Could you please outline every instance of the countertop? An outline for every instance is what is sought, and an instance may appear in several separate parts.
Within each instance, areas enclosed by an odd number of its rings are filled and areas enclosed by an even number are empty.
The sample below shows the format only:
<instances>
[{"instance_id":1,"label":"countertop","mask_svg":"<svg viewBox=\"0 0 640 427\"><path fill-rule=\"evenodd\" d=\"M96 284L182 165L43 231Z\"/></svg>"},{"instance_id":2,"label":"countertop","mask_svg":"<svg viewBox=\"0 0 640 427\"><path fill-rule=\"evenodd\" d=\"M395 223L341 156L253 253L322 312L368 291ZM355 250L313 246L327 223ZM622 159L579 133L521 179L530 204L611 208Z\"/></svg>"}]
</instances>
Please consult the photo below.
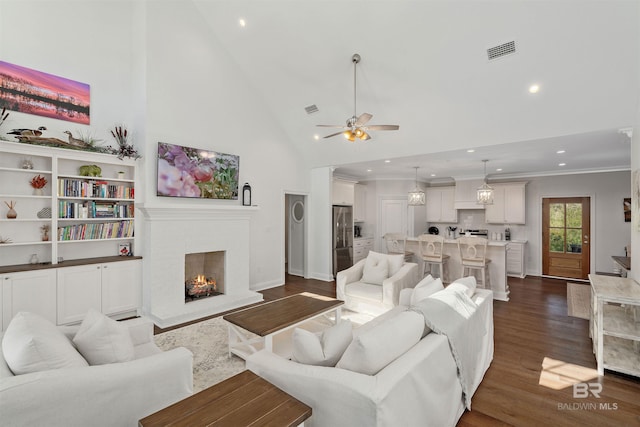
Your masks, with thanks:
<instances>
[{"instance_id":1,"label":"countertop","mask_svg":"<svg viewBox=\"0 0 640 427\"><path fill-rule=\"evenodd\" d=\"M489 240L488 242L488 246L502 247L506 247L506 245L511 242L510 241L506 241L502 240L503 241L493 240ZM446 239L443 241L447 244L457 244L457 239ZM417 242L418 241L417 237L409 237L408 236L407 241Z\"/></svg>"}]
</instances>

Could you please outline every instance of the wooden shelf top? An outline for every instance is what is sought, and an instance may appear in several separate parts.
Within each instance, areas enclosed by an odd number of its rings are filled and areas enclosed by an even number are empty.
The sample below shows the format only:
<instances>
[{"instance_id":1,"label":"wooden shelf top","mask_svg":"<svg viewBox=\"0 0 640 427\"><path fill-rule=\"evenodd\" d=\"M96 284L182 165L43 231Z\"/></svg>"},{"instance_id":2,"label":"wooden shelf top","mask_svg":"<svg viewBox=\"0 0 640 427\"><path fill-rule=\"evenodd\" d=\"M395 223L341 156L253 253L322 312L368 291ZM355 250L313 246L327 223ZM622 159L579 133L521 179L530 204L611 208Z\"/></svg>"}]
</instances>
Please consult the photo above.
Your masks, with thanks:
<instances>
[{"instance_id":1,"label":"wooden shelf top","mask_svg":"<svg viewBox=\"0 0 640 427\"><path fill-rule=\"evenodd\" d=\"M45 269L57 268L105 263L118 262L142 259L142 256L109 256L107 257L101 257L70 260L64 261L56 264L48 263L26 264L3 266L0 267L0 274L30 271Z\"/></svg>"}]
</instances>

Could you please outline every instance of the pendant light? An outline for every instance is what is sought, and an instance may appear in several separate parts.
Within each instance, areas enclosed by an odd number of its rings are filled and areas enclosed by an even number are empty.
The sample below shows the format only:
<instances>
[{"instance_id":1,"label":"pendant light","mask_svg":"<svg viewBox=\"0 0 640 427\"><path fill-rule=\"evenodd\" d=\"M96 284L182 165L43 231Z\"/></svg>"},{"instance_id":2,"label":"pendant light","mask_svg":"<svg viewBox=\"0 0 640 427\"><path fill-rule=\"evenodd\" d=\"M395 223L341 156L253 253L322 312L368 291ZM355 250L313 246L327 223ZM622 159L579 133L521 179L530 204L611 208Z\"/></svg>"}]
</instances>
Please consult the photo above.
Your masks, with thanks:
<instances>
[{"instance_id":1,"label":"pendant light","mask_svg":"<svg viewBox=\"0 0 640 427\"><path fill-rule=\"evenodd\" d=\"M484 164L484 181L482 185L477 189L477 204L486 205L493 205L493 188L487 184L486 179L486 162L489 160L482 160Z\"/></svg>"},{"instance_id":2,"label":"pendant light","mask_svg":"<svg viewBox=\"0 0 640 427\"><path fill-rule=\"evenodd\" d=\"M408 193L408 205L413 206L425 206L426 200L425 193L418 186L418 167L415 167L416 171L415 189Z\"/></svg>"}]
</instances>

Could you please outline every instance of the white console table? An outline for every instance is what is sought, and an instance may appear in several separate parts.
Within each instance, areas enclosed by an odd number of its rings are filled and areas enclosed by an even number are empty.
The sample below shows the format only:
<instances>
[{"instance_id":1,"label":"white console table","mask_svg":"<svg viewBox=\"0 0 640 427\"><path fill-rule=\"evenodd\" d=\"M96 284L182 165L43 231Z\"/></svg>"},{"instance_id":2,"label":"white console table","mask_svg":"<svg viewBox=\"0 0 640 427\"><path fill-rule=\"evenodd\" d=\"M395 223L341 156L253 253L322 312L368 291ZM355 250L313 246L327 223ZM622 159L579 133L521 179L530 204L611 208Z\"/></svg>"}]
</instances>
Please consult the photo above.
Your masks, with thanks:
<instances>
[{"instance_id":1,"label":"white console table","mask_svg":"<svg viewBox=\"0 0 640 427\"><path fill-rule=\"evenodd\" d=\"M631 279L609 276L589 274L589 278L591 285L591 302L590 333L593 343L593 349L597 362L598 375L604 375L604 370L606 369L640 377L640 284Z\"/></svg>"}]
</instances>

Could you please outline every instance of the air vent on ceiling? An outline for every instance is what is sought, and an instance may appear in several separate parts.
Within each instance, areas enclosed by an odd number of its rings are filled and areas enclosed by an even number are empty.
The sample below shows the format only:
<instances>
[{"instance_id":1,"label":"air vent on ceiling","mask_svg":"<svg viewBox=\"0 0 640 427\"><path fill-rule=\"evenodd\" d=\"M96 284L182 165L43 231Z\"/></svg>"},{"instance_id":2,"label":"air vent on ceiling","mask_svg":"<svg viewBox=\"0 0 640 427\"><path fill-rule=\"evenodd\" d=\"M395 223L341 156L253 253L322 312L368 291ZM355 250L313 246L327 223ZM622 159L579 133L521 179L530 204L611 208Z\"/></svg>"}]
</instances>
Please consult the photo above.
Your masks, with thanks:
<instances>
[{"instance_id":1,"label":"air vent on ceiling","mask_svg":"<svg viewBox=\"0 0 640 427\"><path fill-rule=\"evenodd\" d=\"M515 45L515 41L511 41L497 46L492 47L487 50L488 59L491 60L496 59L503 56L515 53L516 50Z\"/></svg>"},{"instance_id":2,"label":"air vent on ceiling","mask_svg":"<svg viewBox=\"0 0 640 427\"><path fill-rule=\"evenodd\" d=\"M306 110L307 114L311 114L315 113L319 111L318 107L314 104L311 105L306 107L305 108L305 112Z\"/></svg>"}]
</instances>

